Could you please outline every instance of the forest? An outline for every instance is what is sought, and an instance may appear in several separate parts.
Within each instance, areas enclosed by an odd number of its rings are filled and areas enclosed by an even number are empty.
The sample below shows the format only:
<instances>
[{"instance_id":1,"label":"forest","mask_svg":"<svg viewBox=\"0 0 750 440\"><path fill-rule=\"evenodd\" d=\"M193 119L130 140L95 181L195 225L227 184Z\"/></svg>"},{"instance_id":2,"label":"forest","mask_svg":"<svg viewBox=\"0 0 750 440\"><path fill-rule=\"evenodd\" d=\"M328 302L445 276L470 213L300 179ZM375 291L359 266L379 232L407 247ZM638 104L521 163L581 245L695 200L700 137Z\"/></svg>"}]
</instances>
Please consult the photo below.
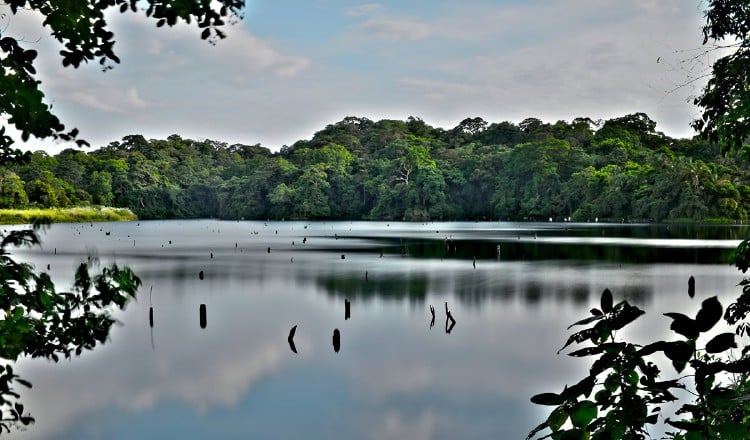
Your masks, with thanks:
<instances>
[{"instance_id":1,"label":"forest","mask_svg":"<svg viewBox=\"0 0 750 440\"><path fill-rule=\"evenodd\" d=\"M67 149L53 156L41 151L31 153L28 161L0 166L0 208L53 207L100 205L129 208L141 218L304 219L441 220L497 220L650 221L693 221L746 222L750 203L749 146L722 152L717 143L697 138L676 140L656 130L656 123L641 112L603 121L585 118L547 123L533 117L516 124L509 122L490 123L480 118L467 118L451 129L432 127L419 118L374 121L350 116L315 133L310 140L300 140L275 152L260 145L229 144L211 140L189 140L173 134L166 139L149 139L133 134L92 151Z\"/></svg>"}]
</instances>

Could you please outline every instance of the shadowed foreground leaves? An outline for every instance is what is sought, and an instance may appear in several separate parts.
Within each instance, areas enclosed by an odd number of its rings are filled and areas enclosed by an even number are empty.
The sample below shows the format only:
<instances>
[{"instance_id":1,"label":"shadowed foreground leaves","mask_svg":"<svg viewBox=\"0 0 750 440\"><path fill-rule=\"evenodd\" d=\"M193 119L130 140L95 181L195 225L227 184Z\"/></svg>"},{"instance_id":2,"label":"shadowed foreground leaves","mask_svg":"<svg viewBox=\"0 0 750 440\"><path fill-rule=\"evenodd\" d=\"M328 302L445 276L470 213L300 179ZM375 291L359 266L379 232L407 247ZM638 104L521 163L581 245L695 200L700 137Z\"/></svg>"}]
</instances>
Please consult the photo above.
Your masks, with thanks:
<instances>
[{"instance_id":1,"label":"shadowed foreground leaves","mask_svg":"<svg viewBox=\"0 0 750 440\"><path fill-rule=\"evenodd\" d=\"M716 296L705 299L694 317L679 313L663 313L672 320L670 328L679 339L666 341L660 340L642 345L619 338L616 332L634 321L645 312L623 301L613 305L612 293L607 289L602 294L601 309L593 308L589 316L569 326L589 326L569 336L561 351L574 344L590 344L584 348L568 353L572 357L595 356L587 376L573 386L566 386L561 393L546 392L531 397L532 403L554 407L547 419L529 433L528 438L577 439L650 439L648 427L661 423L667 430L666 437L676 439L746 439L750 428L750 350L746 344L738 354L738 341L747 331L747 323L742 322L750 311L747 299L749 279L742 281L743 293L722 315L723 307ZM665 379L653 356L662 356L670 361L677 376ZM733 257L734 264L742 271L747 267L746 241ZM735 332L716 333L715 327L723 318L728 325L736 325ZM663 404L676 401L682 405L669 415ZM687 293L692 298L695 293L695 279L691 277ZM536 437L545 430L549 431L546 436Z\"/></svg>"},{"instance_id":2,"label":"shadowed foreground leaves","mask_svg":"<svg viewBox=\"0 0 750 440\"><path fill-rule=\"evenodd\" d=\"M52 281L47 273L36 273L29 264L16 262L8 252L9 247L39 245L39 239L34 230L13 231L2 237L0 245L0 307L2 314L0 321L0 358L5 361L0 367L0 434L20 425L29 425L35 421L25 410L14 384L31 387L30 383L22 379L13 371L12 365L20 356L43 357L57 362L61 357L69 359L106 341L110 330L115 321L111 314L112 310L125 307L129 300L134 297L142 281L128 268L119 268L116 264L103 268L101 273L92 277L87 264L83 263L77 268L72 292L57 292Z\"/></svg>"}]
</instances>

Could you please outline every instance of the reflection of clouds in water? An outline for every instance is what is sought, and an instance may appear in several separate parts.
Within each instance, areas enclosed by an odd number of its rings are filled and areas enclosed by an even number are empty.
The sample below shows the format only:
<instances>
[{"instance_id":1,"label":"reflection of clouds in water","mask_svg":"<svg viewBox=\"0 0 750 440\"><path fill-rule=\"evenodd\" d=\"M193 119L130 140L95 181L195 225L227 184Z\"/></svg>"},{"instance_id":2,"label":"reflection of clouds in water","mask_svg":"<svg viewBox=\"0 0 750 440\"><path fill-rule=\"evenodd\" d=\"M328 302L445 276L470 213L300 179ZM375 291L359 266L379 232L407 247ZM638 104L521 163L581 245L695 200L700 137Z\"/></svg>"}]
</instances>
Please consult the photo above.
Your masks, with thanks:
<instances>
[{"instance_id":1,"label":"reflection of clouds in water","mask_svg":"<svg viewBox=\"0 0 750 440\"><path fill-rule=\"evenodd\" d=\"M423 392L431 388L440 386L439 378L433 366L416 362L399 362L395 359L389 358L380 363L368 361L366 366L359 365L351 368L365 368L368 373L361 376L357 373L348 369L353 381L356 382L355 391L359 390L358 397L362 399L380 401L385 400L394 394Z\"/></svg>"},{"instance_id":2,"label":"reflection of clouds in water","mask_svg":"<svg viewBox=\"0 0 750 440\"><path fill-rule=\"evenodd\" d=\"M356 398L370 402L386 402L401 396L435 396L437 400L469 401L474 396L484 396L488 399L513 399L527 403L531 388L547 381L562 386L561 379L572 378L580 362L573 360L556 365L554 379L549 376L549 365L563 359L555 354L562 344L562 328L550 316L555 315L559 318L569 316L571 321L577 312L571 307L542 307L531 320L537 323L529 328L529 318L514 307L500 305L492 305L480 312L459 306L451 306L452 312L460 322L453 334L447 335L443 332L430 332L423 313L418 309L407 321L397 321L374 332L353 328L348 331L350 341L347 346L347 363L341 365L349 377ZM445 317L441 307L436 310L440 321ZM519 344L519 338L530 342ZM426 302L436 302L432 297Z\"/></svg>"},{"instance_id":3,"label":"reflection of clouds in water","mask_svg":"<svg viewBox=\"0 0 750 440\"><path fill-rule=\"evenodd\" d=\"M182 365L178 368L167 367L151 378L151 383L130 384L128 390L120 390L117 401L122 407L135 411L140 411L150 409L161 400L178 399L190 405L199 413L205 413L209 407L220 406L231 407L237 405L256 381L277 371L282 359L280 346L270 345L252 352L233 352L234 356L228 356L223 359L215 359L209 368L186 368Z\"/></svg>"},{"instance_id":4,"label":"reflection of clouds in water","mask_svg":"<svg viewBox=\"0 0 750 440\"><path fill-rule=\"evenodd\" d=\"M289 350L284 344L285 324L276 317L261 310L275 299L239 295L228 302L209 301L208 310L210 325L205 331L198 328L198 306L195 301L171 302L170 307L160 306L167 302L155 293L155 327L156 350L152 351L148 340L150 329L147 322L148 301L133 302L123 315L118 317L125 325L114 329L109 343L70 362L57 365L36 361L26 361L19 364L18 371L35 386L23 395L27 407L38 419L26 438L41 438L74 426L90 414L106 408L117 407L136 412L149 411L168 401L182 401L199 414L216 407L236 407L257 382L277 373Z\"/></svg>"},{"instance_id":5,"label":"reflection of clouds in water","mask_svg":"<svg viewBox=\"0 0 750 440\"><path fill-rule=\"evenodd\" d=\"M283 360L278 346L271 343L251 352L226 350L223 357L213 359L210 365L196 363L193 368L183 364L178 368L172 368L166 359L159 359L154 366L151 362L130 362L123 360L128 365L114 365L108 362L107 371L100 371L98 365L91 365L84 368L75 365L76 360L61 373L59 366L52 366L54 381L44 380L44 369L38 370L39 376L32 374L26 376L42 394L36 397L33 392L25 393L24 398L30 411L37 416L37 422L29 433L29 438L42 438L78 424L90 414L99 410L116 406L135 412L147 411L164 402L175 400L181 401L191 406L196 413L204 413L211 407L232 407L237 405L256 382L271 374L275 374ZM138 376L140 380L117 380L120 378Z\"/></svg>"},{"instance_id":6,"label":"reflection of clouds in water","mask_svg":"<svg viewBox=\"0 0 750 440\"><path fill-rule=\"evenodd\" d=\"M520 438L541 420L529 397L539 392L558 391L587 374L588 361L555 354L569 334L567 325L586 316L589 308L597 307L602 289L609 286L616 298L639 296L648 313L634 324L647 338L669 330L660 310L688 308L693 315L702 298L728 286L736 294L737 273L731 267L671 265L657 266L559 262L480 261L474 271L470 260L416 259L390 255L380 259L377 252L348 252L344 262L331 245L352 246L352 240L335 238L321 223L304 230L301 225L279 223L279 237L261 228L261 237L248 234L250 223L221 222L222 232L196 232L197 227L217 224L211 221L169 223L180 226L168 234L152 229L152 242L138 236L138 255L118 256L144 277L144 286L153 285L155 352L151 348L148 321L149 301L143 296L119 317L126 325L113 331L112 341L79 359L57 365L23 361L16 371L35 385L23 398L38 422L24 438L42 438L71 429L104 412L146 425L170 416L169 405L184 405L180 417L207 415L193 420L200 429L210 429L225 417L264 422L269 432L291 406L299 416L315 414L305 427L287 427L319 435L327 429L373 438L458 438ZM429 304L436 305L436 323L445 321L444 300L459 323L450 335L429 329ZM686 296L688 275L696 275L698 295L690 306L672 304ZM197 321L199 303L207 303L208 327L202 332ZM337 355L331 348L331 331L340 327L343 347ZM142 233L132 225L113 225L112 240L126 233ZM299 325L295 338L299 354L292 353L286 340L292 325ZM352 299L352 319L344 320L344 297ZM309 237L305 252L298 252L303 234ZM419 232L424 226L407 224L398 227ZM167 251L160 247L168 238L176 240ZM198 281L197 271L205 270L206 280ZM239 239L229 231L234 228L244 235ZM148 257L147 245L159 255ZM48 246L64 247L50 238ZM299 240L293 252L290 238ZM274 248L268 255L266 241ZM103 429L116 430L102 422Z\"/></svg>"}]
</instances>

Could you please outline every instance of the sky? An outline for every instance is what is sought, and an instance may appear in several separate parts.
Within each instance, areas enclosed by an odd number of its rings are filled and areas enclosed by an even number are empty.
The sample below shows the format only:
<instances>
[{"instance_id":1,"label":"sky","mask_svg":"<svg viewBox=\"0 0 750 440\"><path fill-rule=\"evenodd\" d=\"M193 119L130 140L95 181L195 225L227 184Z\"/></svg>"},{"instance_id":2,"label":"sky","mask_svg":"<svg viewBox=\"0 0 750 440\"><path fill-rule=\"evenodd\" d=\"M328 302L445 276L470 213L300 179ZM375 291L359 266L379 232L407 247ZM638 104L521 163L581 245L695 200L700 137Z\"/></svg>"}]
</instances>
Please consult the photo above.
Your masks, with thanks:
<instances>
[{"instance_id":1,"label":"sky","mask_svg":"<svg viewBox=\"0 0 750 440\"><path fill-rule=\"evenodd\" d=\"M706 74L715 54L702 55L703 0L411 0L407 1L281 0L248 0L244 20L226 29L229 38L212 45L200 39L200 29L186 25L159 28L143 14L108 14L121 63L105 73L95 63L78 69L62 67L58 46L32 11L0 19L4 36L15 36L40 53L37 66L47 100L68 128L78 127L94 149L135 133L159 140L175 133L186 138L261 145L275 151L350 115L374 120L419 117L430 125L450 129L467 117L481 117L490 122L510 121L517 123L530 116L552 123L582 117L604 120L642 111L657 122L657 130L674 137L691 137L694 133L688 124L700 114L692 101L706 81L694 78ZM55 152L69 146L49 139L30 141L20 148Z\"/></svg>"}]
</instances>

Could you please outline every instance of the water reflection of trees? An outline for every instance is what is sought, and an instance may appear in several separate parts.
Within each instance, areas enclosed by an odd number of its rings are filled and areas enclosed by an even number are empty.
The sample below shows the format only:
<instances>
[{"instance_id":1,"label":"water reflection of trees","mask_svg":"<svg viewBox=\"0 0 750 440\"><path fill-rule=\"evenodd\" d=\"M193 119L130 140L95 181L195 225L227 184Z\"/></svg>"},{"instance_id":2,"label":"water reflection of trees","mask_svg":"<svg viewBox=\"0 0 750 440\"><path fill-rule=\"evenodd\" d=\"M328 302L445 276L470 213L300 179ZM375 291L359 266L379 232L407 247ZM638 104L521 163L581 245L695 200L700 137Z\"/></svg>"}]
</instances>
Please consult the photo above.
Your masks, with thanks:
<instances>
[{"instance_id":1,"label":"water reflection of trees","mask_svg":"<svg viewBox=\"0 0 750 440\"><path fill-rule=\"evenodd\" d=\"M371 277L367 280L361 277L349 276L325 276L318 279L318 284L325 289L328 294L339 297L368 299L373 298L417 300L421 303L426 298L428 290L428 281L426 276L417 276L402 274L391 274L386 277L379 278Z\"/></svg>"},{"instance_id":2,"label":"water reflection of trees","mask_svg":"<svg viewBox=\"0 0 750 440\"><path fill-rule=\"evenodd\" d=\"M387 240L382 252L386 254L398 254L418 259L461 259L474 260L500 259L504 261L533 261L556 260L597 261L626 263L666 262L675 263L712 264L728 261L728 255L731 249L715 248L691 248L625 245L612 244L570 243L554 243L544 240L545 232L539 232L536 240L527 235L510 237L501 240L407 239L397 241ZM654 238L653 235L631 233L626 235L611 234L607 229L596 229L595 233L576 233L556 231L545 233L557 237L603 237L646 238ZM706 232L702 229L694 235L680 234L664 238L676 238L695 239L696 235L703 239L725 239L728 233Z\"/></svg>"},{"instance_id":3,"label":"water reflection of trees","mask_svg":"<svg viewBox=\"0 0 750 440\"><path fill-rule=\"evenodd\" d=\"M455 295L456 299L465 306L480 307L487 301L495 301L504 302L521 301L528 306L535 306L547 301L562 303L569 302L577 306L586 306L592 294L598 294L598 289L583 283L556 282L553 278L546 280L527 280L519 281L513 278L492 280L488 282L480 282L470 274L456 274L453 278L451 294ZM318 285L325 289L328 295L340 298L371 300L372 299L408 300L423 303L428 295L445 293L445 278L431 280L425 275L403 274L391 274L378 280L371 276L368 281L360 277L345 275L322 276L318 280ZM645 285L631 285L619 287L625 298L634 303L641 304L648 303L653 295L652 289Z\"/></svg>"}]
</instances>

